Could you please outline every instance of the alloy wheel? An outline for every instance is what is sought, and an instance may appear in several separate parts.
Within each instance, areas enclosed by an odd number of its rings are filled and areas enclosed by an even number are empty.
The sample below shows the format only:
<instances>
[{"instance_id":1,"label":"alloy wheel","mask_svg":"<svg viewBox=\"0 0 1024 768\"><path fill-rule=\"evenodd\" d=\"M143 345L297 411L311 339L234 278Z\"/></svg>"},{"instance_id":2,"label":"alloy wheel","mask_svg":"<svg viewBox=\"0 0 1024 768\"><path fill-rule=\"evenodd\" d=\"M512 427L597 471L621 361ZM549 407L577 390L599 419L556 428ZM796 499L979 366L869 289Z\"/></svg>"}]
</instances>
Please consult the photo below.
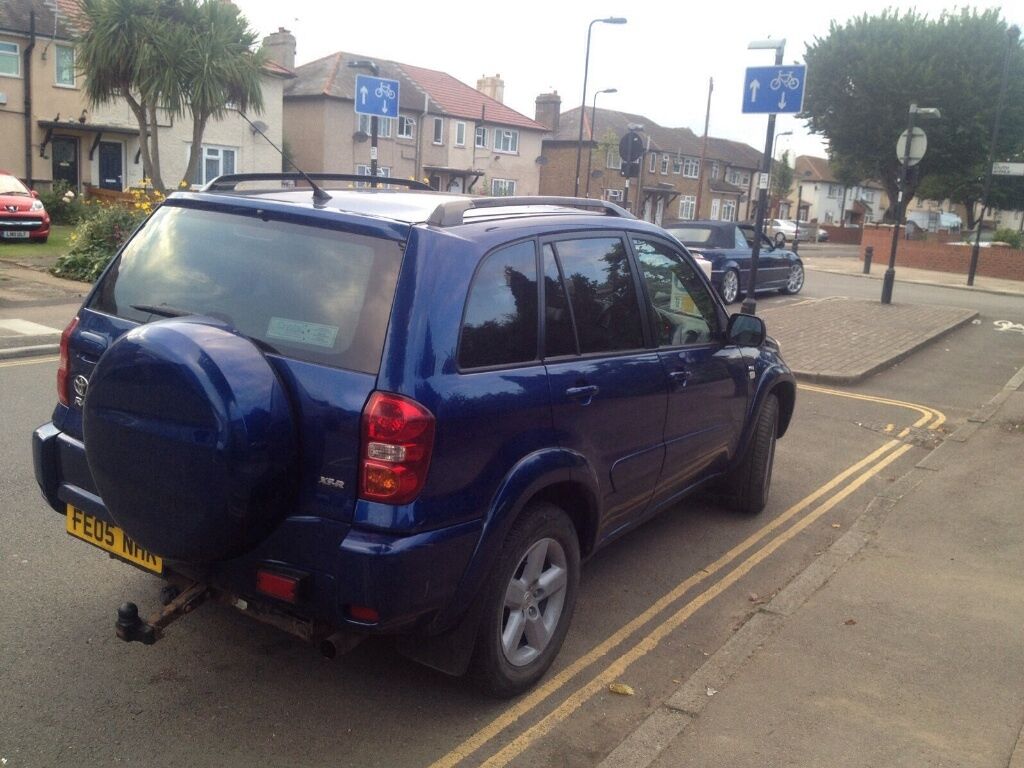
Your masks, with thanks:
<instances>
[{"instance_id":1,"label":"alloy wheel","mask_svg":"<svg viewBox=\"0 0 1024 768\"><path fill-rule=\"evenodd\" d=\"M533 544L522 557L506 589L500 629L502 650L507 661L513 666L522 667L536 659L549 644L558 626L564 608L568 578L566 553L560 543L552 538L543 538Z\"/></svg>"}]
</instances>

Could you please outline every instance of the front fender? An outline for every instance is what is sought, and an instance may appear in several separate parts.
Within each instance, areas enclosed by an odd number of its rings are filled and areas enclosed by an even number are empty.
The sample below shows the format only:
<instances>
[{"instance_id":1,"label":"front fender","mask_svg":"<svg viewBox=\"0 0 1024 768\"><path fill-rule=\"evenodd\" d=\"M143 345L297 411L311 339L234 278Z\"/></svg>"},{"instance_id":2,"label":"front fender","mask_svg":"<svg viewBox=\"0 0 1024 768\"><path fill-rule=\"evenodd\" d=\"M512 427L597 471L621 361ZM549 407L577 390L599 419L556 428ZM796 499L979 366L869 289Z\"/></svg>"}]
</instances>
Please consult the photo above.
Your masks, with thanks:
<instances>
[{"instance_id":1,"label":"front fender","mask_svg":"<svg viewBox=\"0 0 1024 768\"><path fill-rule=\"evenodd\" d=\"M445 631L458 621L470 605L484 582L514 522L528 502L548 487L561 483L571 482L577 484L595 500L599 497L596 476L583 455L571 450L559 448L546 448L527 455L513 466L498 488L489 506L482 531L475 550L455 592L444 609L438 613L430 627L431 632Z\"/></svg>"},{"instance_id":2,"label":"front fender","mask_svg":"<svg viewBox=\"0 0 1024 768\"><path fill-rule=\"evenodd\" d=\"M780 405L778 437L782 437L788 428L795 406L796 380L792 373L778 355L771 351L761 348L751 362L754 366L756 375L755 388L748 401L748 407L743 431L734 456L734 465L744 457L752 439L760 410L767 396L774 392L779 397Z\"/></svg>"}]
</instances>

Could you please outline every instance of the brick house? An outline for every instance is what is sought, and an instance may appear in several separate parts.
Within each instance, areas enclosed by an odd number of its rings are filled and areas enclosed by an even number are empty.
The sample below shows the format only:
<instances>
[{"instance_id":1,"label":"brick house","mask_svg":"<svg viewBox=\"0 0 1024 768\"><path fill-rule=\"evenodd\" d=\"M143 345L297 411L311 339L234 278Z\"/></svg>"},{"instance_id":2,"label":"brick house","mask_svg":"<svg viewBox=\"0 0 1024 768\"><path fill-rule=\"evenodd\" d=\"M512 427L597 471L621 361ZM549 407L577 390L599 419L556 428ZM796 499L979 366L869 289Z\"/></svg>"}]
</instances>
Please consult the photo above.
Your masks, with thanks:
<instances>
[{"instance_id":1,"label":"brick house","mask_svg":"<svg viewBox=\"0 0 1024 768\"><path fill-rule=\"evenodd\" d=\"M684 219L707 218L738 220L749 218L752 211L750 200L760 155L755 149L741 143L709 137L705 151L703 139L686 128L666 128L642 115L612 110L589 108L582 113L584 138L581 156L580 195L601 198L621 203L648 220L657 222L678 218ZM575 187L575 169L581 113L578 107L562 113L558 93L538 95L536 102L536 120L551 129L551 136L544 140L540 194L572 195ZM639 178L630 180L629 188L620 173L619 142L632 126L642 126L640 134L646 145ZM700 172L703 153L705 173Z\"/></svg>"},{"instance_id":2,"label":"brick house","mask_svg":"<svg viewBox=\"0 0 1024 768\"><path fill-rule=\"evenodd\" d=\"M504 85L499 77L481 78L476 89L443 72L381 59L373 59L380 77L399 81L399 117L378 119L378 175L428 180L435 189L498 195L537 195L539 180L538 161L545 127L502 103ZM290 153L302 170L369 174L370 119L355 113L354 91L357 74L370 74L365 65L354 65L369 58L341 51L295 68L297 78L286 87L284 97L284 138ZM294 64L294 41L291 37L291 60Z\"/></svg>"}]
</instances>

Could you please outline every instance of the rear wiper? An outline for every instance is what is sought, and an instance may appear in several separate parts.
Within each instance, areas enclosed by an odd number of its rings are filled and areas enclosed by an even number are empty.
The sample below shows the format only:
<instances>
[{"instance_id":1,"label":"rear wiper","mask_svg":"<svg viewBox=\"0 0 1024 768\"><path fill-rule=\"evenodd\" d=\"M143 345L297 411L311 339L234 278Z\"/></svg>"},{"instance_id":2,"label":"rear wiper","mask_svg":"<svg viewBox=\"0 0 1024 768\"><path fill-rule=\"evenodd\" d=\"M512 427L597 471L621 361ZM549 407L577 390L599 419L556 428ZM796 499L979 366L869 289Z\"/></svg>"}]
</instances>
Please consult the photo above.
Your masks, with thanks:
<instances>
[{"instance_id":1,"label":"rear wiper","mask_svg":"<svg viewBox=\"0 0 1024 768\"><path fill-rule=\"evenodd\" d=\"M141 304L131 304L131 308L144 312L165 317L180 317L195 314L191 311L164 304L159 305Z\"/></svg>"}]
</instances>

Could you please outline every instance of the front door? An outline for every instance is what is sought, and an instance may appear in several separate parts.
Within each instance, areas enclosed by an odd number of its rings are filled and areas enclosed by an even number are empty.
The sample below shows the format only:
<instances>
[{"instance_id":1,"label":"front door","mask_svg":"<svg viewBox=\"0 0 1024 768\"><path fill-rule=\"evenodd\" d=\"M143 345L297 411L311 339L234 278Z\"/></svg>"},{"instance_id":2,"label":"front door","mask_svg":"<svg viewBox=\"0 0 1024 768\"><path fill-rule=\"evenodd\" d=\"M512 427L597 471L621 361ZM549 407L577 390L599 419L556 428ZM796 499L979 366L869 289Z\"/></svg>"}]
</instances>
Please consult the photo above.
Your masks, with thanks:
<instances>
[{"instance_id":1,"label":"front door","mask_svg":"<svg viewBox=\"0 0 1024 768\"><path fill-rule=\"evenodd\" d=\"M54 182L65 181L75 190L79 190L78 157L78 139L73 137L54 137L51 143L52 165L52 176Z\"/></svg>"},{"instance_id":2,"label":"front door","mask_svg":"<svg viewBox=\"0 0 1024 768\"><path fill-rule=\"evenodd\" d=\"M101 142L99 148L99 188L117 191L123 191L123 144L114 142Z\"/></svg>"}]
</instances>

